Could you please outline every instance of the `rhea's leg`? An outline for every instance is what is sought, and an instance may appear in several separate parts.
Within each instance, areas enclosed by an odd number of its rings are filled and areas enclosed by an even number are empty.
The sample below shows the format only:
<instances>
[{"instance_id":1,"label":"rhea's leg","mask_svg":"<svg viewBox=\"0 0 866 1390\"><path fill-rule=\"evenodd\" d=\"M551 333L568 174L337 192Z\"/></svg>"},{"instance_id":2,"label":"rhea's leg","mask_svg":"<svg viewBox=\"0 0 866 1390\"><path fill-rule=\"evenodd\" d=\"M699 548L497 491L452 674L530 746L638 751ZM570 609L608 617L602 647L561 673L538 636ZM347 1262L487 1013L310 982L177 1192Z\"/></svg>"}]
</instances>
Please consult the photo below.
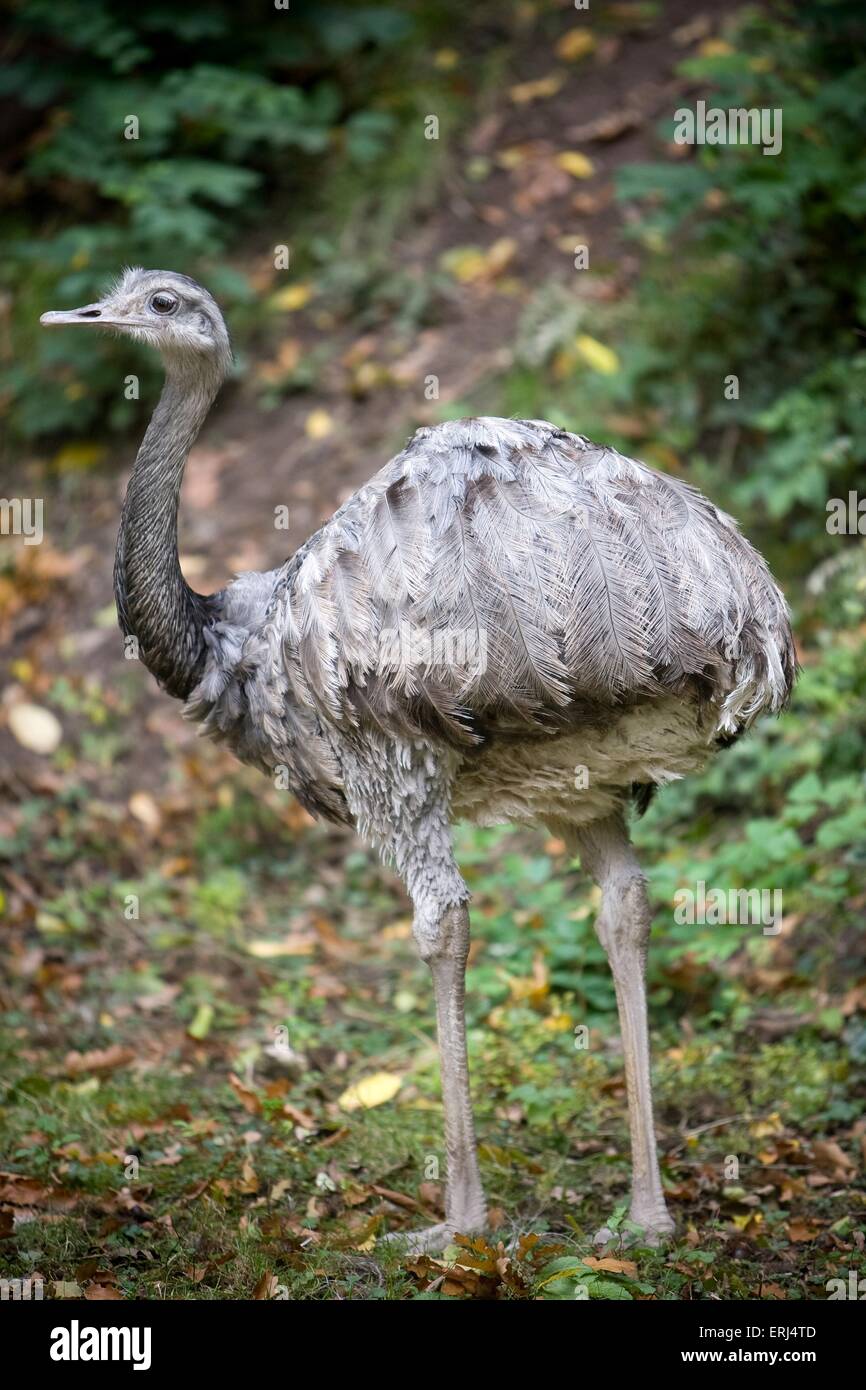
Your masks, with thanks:
<instances>
[{"instance_id":1,"label":"rhea's leg","mask_svg":"<svg viewBox=\"0 0 866 1390\"><path fill-rule=\"evenodd\" d=\"M624 1053L632 1158L632 1187L630 1217L654 1243L674 1230L674 1224L666 1207L659 1170L653 1116L645 979L646 957L651 915L644 879L620 813L565 834L601 891L603 896L595 928L608 957L614 981ZM595 1238L604 1243L612 1234L605 1228Z\"/></svg>"},{"instance_id":2,"label":"rhea's leg","mask_svg":"<svg viewBox=\"0 0 866 1390\"><path fill-rule=\"evenodd\" d=\"M446 1161L446 1219L442 1226L412 1237L414 1248L430 1248L437 1243L445 1243L455 1232L468 1233L483 1230L486 1220L486 1205L478 1163L474 1120L470 1094L465 1023L465 972L469 946L469 916L465 903L444 908L432 921L428 911L415 915L414 930L420 953L430 967L434 989L444 1114Z\"/></svg>"},{"instance_id":3,"label":"rhea's leg","mask_svg":"<svg viewBox=\"0 0 866 1390\"><path fill-rule=\"evenodd\" d=\"M414 905L413 932L421 956L430 968L434 989L443 1096L446 1161L446 1220L427 1230L393 1235L416 1251L441 1248L456 1234L482 1230L487 1215L479 1171L469 1086L464 1009L466 965L469 947L468 891L454 860L450 826L450 790L454 756L426 745L383 739L370 734L355 751L342 747L340 753L347 798L354 811L360 832L378 846L386 859L394 864L404 881Z\"/></svg>"}]
</instances>

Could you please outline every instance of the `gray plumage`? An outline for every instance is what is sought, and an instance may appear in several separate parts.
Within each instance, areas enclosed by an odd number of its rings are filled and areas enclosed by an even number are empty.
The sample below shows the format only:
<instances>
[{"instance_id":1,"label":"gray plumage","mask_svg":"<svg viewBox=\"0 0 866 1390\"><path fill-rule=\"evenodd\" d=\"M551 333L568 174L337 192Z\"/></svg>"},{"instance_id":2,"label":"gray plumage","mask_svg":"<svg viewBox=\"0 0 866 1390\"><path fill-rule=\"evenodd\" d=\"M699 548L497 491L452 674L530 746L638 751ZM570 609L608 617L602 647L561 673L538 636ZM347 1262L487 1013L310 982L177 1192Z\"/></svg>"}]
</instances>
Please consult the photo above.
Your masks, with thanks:
<instances>
[{"instance_id":1,"label":"gray plumage","mask_svg":"<svg viewBox=\"0 0 866 1390\"><path fill-rule=\"evenodd\" d=\"M165 358L166 386L135 462L119 534L114 583L121 627L139 640L142 660L209 736L227 743L240 758L284 779L311 813L356 825L399 869L415 904L415 937L433 972L439 1020L450 1174L447 1223L424 1242L482 1223L484 1206L474 1149L462 1022L462 964L468 944L467 891L452 856L449 825L456 813L484 823L506 819L548 824L571 842L605 893L597 930L611 955L626 1043L633 1053L629 1098L635 1166L633 1209L657 1235L668 1229L652 1134L641 971L650 914L625 831L623 808L634 786L650 787L701 766L716 744L732 741L762 713L780 711L790 693L796 662L785 603L764 562L729 518L689 485L544 421L478 418L424 428L277 571L241 575L216 595L196 596L183 579L177 557L177 506L185 459L232 359L228 335L216 304L200 285L169 272L132 270L96 306L43 317L49 323L102 323L152 343Z\"/></svg>"},{"instance_id":2,"label":"gray plumage","mask_svg":"<svg viewBox=\"0 0 866 1390\"><path fill-rule=\"evenodd\" d=\"M490 741L551 738L668 694L696 704L714 736L736 736L761 712L779 710L787 696L795 666L785 605L763 562L730 519L689 486L544 422L476 418L423 430L277 572L241 576L213 601L220 618L210 633L203 678L191 693L189 711L213 735L229 740L243 758L267 766L291 763L299 740L305 740L304 765L296 769L297 789L304 802L327 814L338 795L327 756L317 769L313 752L325 728L347 738L368 727L398 739L432 739L471 756ZM419 632L444 640L414 643Z\"/></svg>"}]
</instances>

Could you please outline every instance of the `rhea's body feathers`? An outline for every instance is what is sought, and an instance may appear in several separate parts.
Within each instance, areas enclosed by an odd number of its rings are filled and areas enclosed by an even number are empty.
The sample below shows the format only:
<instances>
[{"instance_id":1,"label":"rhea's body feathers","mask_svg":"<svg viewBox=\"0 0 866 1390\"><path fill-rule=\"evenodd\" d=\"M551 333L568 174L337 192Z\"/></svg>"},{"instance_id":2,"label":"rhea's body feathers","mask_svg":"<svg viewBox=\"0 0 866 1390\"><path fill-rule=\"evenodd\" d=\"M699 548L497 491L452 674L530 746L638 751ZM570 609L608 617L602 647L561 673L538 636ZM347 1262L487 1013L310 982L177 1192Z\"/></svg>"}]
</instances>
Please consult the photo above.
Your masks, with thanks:
<instances>
[{"instance_id":1,"label":"rhea's body feathers","mask_svg":"<svg viewBox=\"0 0 866 1390\"><path fill-rule=\"evenodd\" d=\"M480 418L424 429L279 569L265 574L243 574L212 600L203 670L188 700L187 714L244 759L272 773L276 768L311 812L351 820L345 797L345 751L377 739L396 751L424 745L439 749L453 771L453 810L477 820L538 820L565 813L582 821L606 814L634 783L659 783L699 766L717 741L737 736L762 712L780 710L790 691L796 664L785 602L763 561L733 522L690 486L545 422Z\"/></svg>"}]
</instances>

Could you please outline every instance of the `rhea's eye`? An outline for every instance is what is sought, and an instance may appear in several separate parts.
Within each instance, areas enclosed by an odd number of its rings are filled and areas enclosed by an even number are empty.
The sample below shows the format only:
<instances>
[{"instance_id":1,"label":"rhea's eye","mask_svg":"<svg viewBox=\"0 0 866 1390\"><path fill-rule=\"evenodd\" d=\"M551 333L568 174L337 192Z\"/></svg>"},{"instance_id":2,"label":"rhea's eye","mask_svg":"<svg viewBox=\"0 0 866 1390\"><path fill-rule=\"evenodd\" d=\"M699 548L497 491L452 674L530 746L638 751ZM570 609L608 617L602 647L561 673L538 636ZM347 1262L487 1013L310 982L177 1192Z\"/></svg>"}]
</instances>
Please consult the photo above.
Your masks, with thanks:
<instances>
[{"instance_id":1,"label":"rhea's eye","mask_svg":"<svg viewBox=\"0 0 866 1390\"><path fill-rule=\"evenodd\" d=\"M178 306L178 299L173 295L167 292L157 292L152 297L150 301L150 308L155 312L162 315L168 315L174 312Z\"/></svg>"}]
</instances>

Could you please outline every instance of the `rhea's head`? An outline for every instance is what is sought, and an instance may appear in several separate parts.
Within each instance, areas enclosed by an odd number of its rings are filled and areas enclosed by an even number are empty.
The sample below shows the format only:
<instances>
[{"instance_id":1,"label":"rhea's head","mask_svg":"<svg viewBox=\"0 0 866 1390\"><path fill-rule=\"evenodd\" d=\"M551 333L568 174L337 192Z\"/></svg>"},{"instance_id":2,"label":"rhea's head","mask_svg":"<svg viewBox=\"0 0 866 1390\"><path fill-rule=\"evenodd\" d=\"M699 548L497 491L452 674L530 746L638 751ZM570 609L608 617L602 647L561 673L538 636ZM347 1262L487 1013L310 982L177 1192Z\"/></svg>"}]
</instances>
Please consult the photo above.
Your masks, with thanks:
<instances>
[{"instance_id":1,"label":"rhea's head","mask_svg":"<svg viewBox=\"0 0 866 1390\"><path fill-rule=\"evenodd\" d=\"M232 357L230 338L220 310L209 292L187 276L176 272L129 268L101 300L76 309L43 313L39 322L47 326L89 325L120 331L159 350L169 368L217 371L224 376L230 368Z\"/></svg>"}]
</instances>

